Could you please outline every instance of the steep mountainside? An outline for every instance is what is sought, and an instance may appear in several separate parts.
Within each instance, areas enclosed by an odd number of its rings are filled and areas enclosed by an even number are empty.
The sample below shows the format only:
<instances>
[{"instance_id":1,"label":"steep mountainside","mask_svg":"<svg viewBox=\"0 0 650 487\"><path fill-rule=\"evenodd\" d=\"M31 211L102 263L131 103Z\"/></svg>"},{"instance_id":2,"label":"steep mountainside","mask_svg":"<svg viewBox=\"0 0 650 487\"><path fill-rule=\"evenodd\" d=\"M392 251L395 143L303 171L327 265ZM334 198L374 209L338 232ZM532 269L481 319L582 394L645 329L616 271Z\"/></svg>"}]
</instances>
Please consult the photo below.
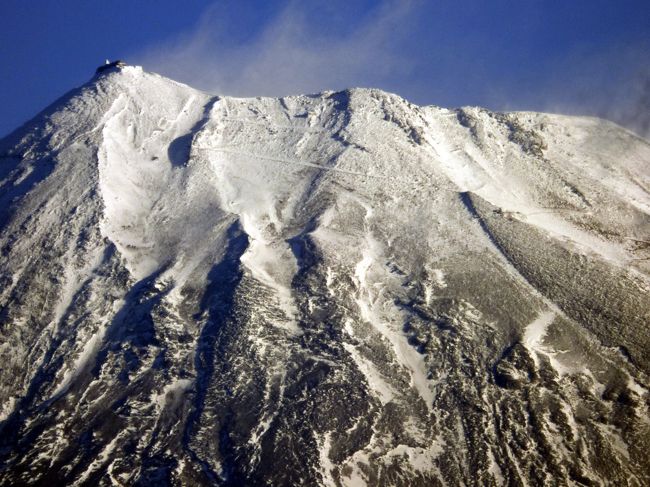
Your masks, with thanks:
<instances>
[{"instance_id":1,"label":"steep mountainside","mask_svg":"<svg viewBox=\"0 0 650 487\"><path fill-rule=\"evenodd\" d=\"M650 485L650 263L650 143L603 120L532 113L493 113L476 107L456 110L416 106L383 91L362 89L283 98L240 99L211 96L132 66L106 71L60 101L0 143L0 485L371 485Z\"/></svg>"}]
</instances>

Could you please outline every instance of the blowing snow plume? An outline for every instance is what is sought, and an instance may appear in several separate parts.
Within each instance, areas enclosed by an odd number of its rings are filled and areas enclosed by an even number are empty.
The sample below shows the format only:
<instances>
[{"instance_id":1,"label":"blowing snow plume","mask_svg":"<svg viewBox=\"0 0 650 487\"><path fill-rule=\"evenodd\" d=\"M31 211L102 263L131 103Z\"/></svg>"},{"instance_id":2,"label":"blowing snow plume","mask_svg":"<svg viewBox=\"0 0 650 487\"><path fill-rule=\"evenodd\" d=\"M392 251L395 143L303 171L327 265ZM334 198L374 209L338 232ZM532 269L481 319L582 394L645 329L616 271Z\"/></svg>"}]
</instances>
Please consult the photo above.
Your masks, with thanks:
<instances>
[{"instance_id":1,"label":"blowing snow plume","mask_svg":"<svg viewBox=\"0 0 650 487\"><path fill-rule=\"evenodd\" d=\"M531 100L543 110L559 113L595 116L608 119L626 127L643 137L650 138L650 71L648 67L650 48L650 44L619 44L595 53L586 52L582 49L572 53L567 53L566 57L556 68L546 87L534 95ZM510 108L516 109L516 98L510 104Z\"/></svg>"},{"instance_id":2,"label":"blowing snow plume","mask_svg":"<svg viewBox=\"0 0 650 487\"><path fill-rule=\"evenodd\" d=\"M274 14L250 35L235 34L229 26L242 21L237 19L239 13L229 2L216 4L208 9L193 32L134 56L136 60L149 68L213 93L223 93L235 96L277 96L302 93L314 93L329 89L340 89L348 86L369 85L381 85L395 72L407 73L411 69L410 60L401 54L399 48L406 34L401 27L414 13L412 2L391 1L382 3L351 28L344 22L347 9L341 1L315 8L307 8L304 2L289 2L279 14Z\"/></svg>"},{"instance_id":3,"label":"blowing snow plume","mask_svg":"<svg viewBox=\"0 0 650 487\"><path fill-rule=\"evenodd\" d=\"M559 29L567 28L565 16L578 15L572 8L558 8L556 16L543 15L545 11L534 6L514 6L509 2L496 2L488 6L479 1L460 7L441 2L396 1L383 1L369 10L354 2L286 2L280 11L244 2L220 2L207 9L201 20L191 32L133 54L130 58L148 68L212 93L240 96L276 96L318 92L356 86L373 87L396 92L417 103L450 106L479 105L498 110L542 110L568 114L606 117L647 137L648 113L640 89L647 81L648 41L643 38L592 45L577 34L573 37ZM564 38L567 46L555 41L556 37Z\"/></svg>"}]
</instances>

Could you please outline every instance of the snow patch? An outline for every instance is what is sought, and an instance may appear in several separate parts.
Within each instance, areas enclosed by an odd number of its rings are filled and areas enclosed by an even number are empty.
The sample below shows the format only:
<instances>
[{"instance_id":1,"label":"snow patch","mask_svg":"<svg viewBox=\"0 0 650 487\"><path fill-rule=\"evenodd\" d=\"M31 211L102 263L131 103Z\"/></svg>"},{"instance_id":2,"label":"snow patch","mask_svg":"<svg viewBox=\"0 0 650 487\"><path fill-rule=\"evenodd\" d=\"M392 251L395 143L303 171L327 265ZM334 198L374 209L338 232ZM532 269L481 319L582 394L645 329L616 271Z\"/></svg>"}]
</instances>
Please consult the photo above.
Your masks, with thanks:
<instances>
[{"instance_id":1,"label":"snow patch","mask_svg":"<svg viewBox=\"0 0 650 487\"><path fill-rule=\"evenodd\" d=\"M386 284L395 278L380 262L386 262L379 257L382 253L380 243L367 233L365 244L361 252L363 258L355 265L355 276L357 280L358 291L356 301L363 319L374 327L390 344L398 363L408 371L411 378L411 383L425 403L428 409L432 409L434 396L429 383L426 365L423 358L409 343L404 333L393 329L390 317L385 316L385 305L383 295ZM402 322L401 312L392 305L392 315L398 322Z\"/></svg>"}]
</instances>

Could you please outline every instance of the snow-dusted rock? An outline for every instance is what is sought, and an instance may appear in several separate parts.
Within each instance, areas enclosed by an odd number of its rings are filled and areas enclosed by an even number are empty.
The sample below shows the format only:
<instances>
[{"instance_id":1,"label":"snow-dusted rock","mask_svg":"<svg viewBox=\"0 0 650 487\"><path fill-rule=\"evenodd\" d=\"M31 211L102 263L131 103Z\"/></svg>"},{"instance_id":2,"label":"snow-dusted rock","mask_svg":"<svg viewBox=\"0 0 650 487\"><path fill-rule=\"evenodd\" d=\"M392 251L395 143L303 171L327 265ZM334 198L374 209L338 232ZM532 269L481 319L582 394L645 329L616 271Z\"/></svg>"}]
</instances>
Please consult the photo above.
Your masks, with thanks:
<instances>
[{"instance_id":1,"label":"snow-dusted rock","mask_svg":"<svg viewBox=\"0 0 650 487\"><path fill-rule=\"evenodd\" d=\"M0 142L0 485L493 485L650 485L649 349L650 345L650 143L603 120L534 113L495 113L476 108L419 107L383 91L360 89L296 97L242 99L211 96L132 66L100 74Z\"/></svg>"}]
</instances>

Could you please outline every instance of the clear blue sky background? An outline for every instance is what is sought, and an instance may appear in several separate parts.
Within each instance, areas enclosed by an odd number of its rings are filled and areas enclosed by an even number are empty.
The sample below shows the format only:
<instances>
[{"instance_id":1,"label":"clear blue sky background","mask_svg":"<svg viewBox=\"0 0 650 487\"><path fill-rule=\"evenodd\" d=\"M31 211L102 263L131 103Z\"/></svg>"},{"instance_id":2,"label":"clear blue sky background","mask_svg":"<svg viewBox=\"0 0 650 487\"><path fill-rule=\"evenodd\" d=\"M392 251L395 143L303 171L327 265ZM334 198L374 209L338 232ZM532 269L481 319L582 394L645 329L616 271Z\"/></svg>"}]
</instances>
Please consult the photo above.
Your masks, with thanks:
<instances>
[{"instance_id":1,"label":"clear blue sky background","mask_svg":"<svg viewBox=\"0 0 650 487\"><path fill-rule=\"evenodd\" d=\"M65 92L87 81L104 58L119 58L214 93L238 95L278 95L359 86L373 86L395 92L417 103L447 106L480 105L499 110L530 109L605 116L647 135L650 94L650 0L596 0L354 1L293 1L101 0L1 0L0 5L0 108L0 137L18 126Z\"/></svg>"}]
</instances>

